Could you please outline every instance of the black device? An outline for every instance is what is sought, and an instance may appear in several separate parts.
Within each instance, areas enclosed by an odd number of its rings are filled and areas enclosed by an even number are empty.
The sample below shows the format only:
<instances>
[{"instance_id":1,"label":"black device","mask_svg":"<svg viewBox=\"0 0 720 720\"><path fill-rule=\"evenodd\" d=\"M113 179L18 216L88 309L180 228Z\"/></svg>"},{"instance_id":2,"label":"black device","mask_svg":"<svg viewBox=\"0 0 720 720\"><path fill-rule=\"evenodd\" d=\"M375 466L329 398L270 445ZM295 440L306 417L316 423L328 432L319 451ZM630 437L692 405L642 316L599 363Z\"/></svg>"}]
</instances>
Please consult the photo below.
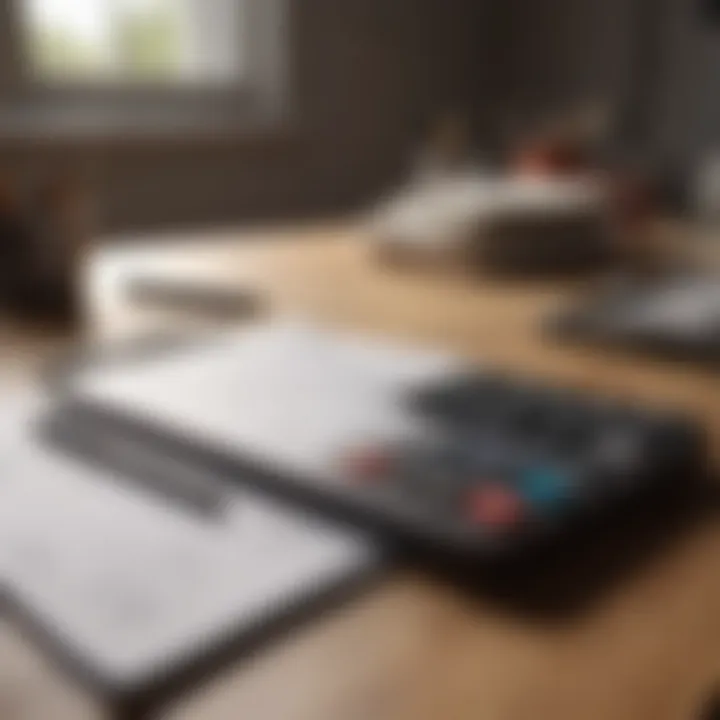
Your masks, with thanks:
<instances>
[{"instance_id":1,"label":"black device","mask_svg":"<svg viewBox=\"0 0 720 720\"><path fill-rule=\"evenodd\" d=\"M697 361L716 367L720 365L720 278L713 275L681 274L673 277L640 280L634 279L619 280L608 284L579 305L562 311L559 316L550 319L549 327L552 332L563 338L643 351L667 357Z\"/></svg>"},{"instance_id":2,"label":"black device","mask_svg":"<svg viewBox=\"0 0 720 720\"><path fill-rule=\"evenodd\" d=\"M720 699L714 698L712 702L704 711L702 717L698 718L698 720L718 720L720 717Z\"/></svg>"},{"instance_id":3,"label":"black device","mask_svg":"<svg viewBox=\"0 0 720 720\"><path fill-rule=\"evenodd\" d=\"M73 445L94 446L102 462L104 442L131 441L229 482L239 481L380 531L389 539L464 567L517 557L599 517L608 517L632 500L683 493L706 475L707 452L703 432L691 422L672 413L651 412L574 393L519 382L466 366L448 357L290 323L274 323L235 333L174 353L157 355L132 365L85 373L69 386L59 409Z\"/></svg>"}]
</instances>

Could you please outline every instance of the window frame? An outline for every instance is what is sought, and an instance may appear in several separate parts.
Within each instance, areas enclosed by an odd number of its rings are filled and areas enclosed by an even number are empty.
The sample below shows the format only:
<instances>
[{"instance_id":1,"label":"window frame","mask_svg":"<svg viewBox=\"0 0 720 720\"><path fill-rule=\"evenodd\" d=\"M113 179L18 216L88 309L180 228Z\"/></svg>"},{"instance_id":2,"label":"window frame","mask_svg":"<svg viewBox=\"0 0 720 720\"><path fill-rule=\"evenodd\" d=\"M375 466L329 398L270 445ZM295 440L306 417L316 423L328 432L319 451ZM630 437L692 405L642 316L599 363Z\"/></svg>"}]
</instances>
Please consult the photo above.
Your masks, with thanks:
<instances>
[{"instance_id":1,"label":"window frame","mask_svg":"<svg viewBox=\"0 0 720 720\"><path fill-rule=\"evenodd\" d=\"M241 0L245 27L252 28L244 32L243 69L236 80L223 83L122 82L118 83L71 82L49 83L28 73L23 37L21 0L9 0L0 4L0 137L9 126L22 133L22 116L45 115L46 135L55 133L54 126L59 128L59 134L83 135L144 134L146 130L161 135L165 126L170 134L175 130L203 133L206 129L215 130L226 126L234 129L243 124L253 128L283 122L287 101L286 97L289 0ZM73 131L72 116L90 118ZM182 114L193 116L186 124L182 122ZM43 129L27 131L42 134Z\"/></svg>"}]
</instances>

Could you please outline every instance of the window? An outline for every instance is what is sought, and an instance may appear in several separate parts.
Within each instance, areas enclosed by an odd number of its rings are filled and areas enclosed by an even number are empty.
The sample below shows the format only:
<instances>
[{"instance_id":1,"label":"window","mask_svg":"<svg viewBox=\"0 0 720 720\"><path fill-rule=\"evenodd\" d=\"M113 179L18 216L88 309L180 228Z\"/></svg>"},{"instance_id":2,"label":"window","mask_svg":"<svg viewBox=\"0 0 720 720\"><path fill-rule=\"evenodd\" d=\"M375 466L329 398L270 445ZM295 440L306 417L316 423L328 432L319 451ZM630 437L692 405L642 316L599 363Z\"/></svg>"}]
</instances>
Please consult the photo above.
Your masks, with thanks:
<instances>
[{"instance_id":1,"label":"window","mask_svg":"<svg viewBox=\"0 0 720 720\"><path fill-rule=\"evenodd\" d=\"M243 0L21 0L24 55L31 77L48 84L137 85L182 85L209 84L226 85L238 80L243 73L242 10Z\"/></svg>"}]
</instances>

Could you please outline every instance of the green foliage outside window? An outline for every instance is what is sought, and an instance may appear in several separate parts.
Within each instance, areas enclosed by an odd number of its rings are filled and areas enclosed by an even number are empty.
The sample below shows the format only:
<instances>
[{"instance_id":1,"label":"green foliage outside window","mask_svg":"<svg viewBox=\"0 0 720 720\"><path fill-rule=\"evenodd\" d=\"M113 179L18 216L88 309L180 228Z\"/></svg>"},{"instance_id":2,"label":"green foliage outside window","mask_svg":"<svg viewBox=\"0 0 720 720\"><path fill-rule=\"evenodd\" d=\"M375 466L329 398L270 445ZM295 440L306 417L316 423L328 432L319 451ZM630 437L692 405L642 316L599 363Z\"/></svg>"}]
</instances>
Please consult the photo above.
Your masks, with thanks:
<instances>
[{"instance_id":1,"label":"green foliage outside window","mask_svg":"<svg viewBox=\"0 0 720 720\"><path fill-rule=\"evenodd\" d=\"M124 81L148 81L178 78L181 69L182 51L181 30L178 18L166 4L143 9L125 9L116 13L110 40L107 44L92 41L66 27L34 25L31 29L30 43L33 63L42 76L70 80L118 79Z\"/></svg>"}]
</instances>

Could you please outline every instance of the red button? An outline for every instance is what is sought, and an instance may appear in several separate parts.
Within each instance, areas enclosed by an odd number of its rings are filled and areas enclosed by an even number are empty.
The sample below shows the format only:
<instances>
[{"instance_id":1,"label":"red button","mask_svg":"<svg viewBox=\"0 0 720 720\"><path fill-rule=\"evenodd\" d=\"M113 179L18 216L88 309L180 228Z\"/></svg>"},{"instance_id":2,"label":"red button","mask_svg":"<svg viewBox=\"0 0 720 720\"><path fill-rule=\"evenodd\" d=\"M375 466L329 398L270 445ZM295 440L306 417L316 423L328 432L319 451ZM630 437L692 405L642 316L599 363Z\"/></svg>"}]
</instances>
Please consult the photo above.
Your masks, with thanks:
<instances>
[{"instance_id":1,"label":"red button","mask_svg":"<svg viewBox=\"0 0 720 720\"><path fill-rule=\"evenodd\" d=\"M372 481L381 479L387 476L391 471L394 465L394 457L386 448L378 447L367 447L365 448L359 448L347 453L343 459L343 466L345 470L357 478Z\"/></svg>"},{"instance_id":2,"label":"red button","mask_svg":"<svg viewBox=\"0 0 720 720\"><path fill-rule=\"evenodd\" d=\"M487 485L471 493L469 500L469 513L472 520L477 523L494 527L501 527L513 525L519 522L523 515L523 502L516 493L502 485Z\"/></svg>"}]
</instances>

